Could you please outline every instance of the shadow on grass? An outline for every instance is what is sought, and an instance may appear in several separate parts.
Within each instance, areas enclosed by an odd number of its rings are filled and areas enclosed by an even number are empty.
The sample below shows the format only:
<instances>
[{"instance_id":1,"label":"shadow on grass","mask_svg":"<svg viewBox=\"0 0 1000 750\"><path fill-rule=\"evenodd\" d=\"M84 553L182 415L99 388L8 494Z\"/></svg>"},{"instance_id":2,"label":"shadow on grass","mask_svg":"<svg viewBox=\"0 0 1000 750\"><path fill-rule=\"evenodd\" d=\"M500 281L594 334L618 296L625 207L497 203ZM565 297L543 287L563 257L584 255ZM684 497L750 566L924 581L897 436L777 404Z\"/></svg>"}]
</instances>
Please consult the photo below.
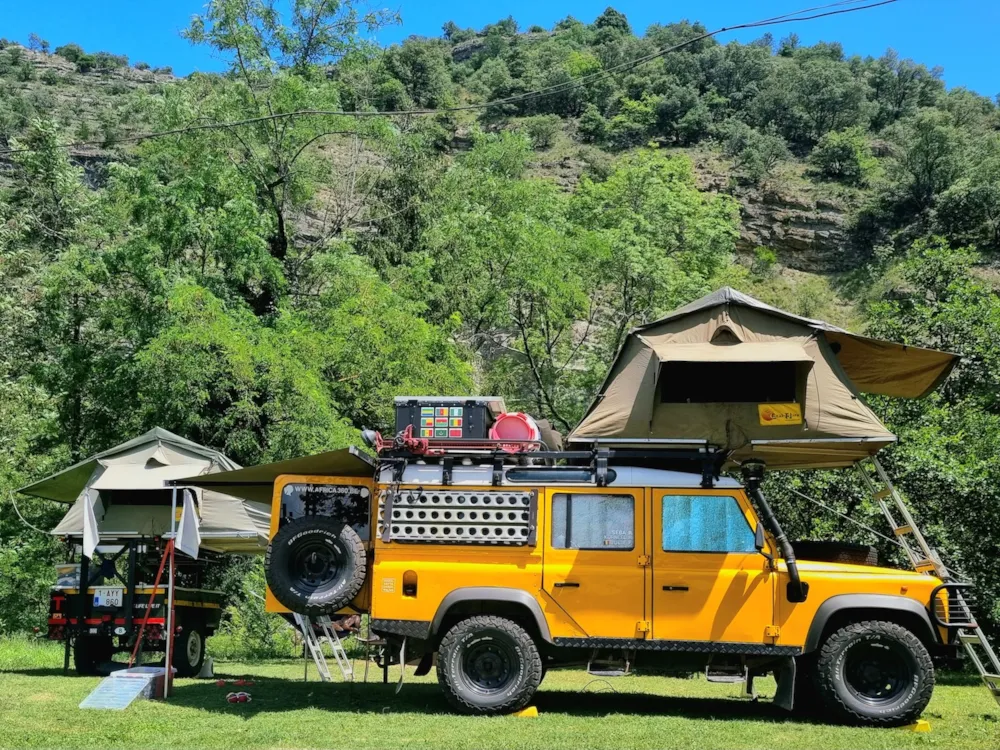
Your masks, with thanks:
<instances>
[{"instance_id":1,"label":"shadow on grass","mask_svg":"<svg viewBox=\"0 0 1000 750\"><path fill-rule=\"evenodd\" d=\"M76 673L72 670L65 674L62 667L55 668L53 667L39 667L37 668L30 668L0 669L0 674L8 674L35 677L70 676L77 677Z\"/></svg>"},{"instance_id":2,"label":"shadow on grass","mask_svg":"<svg viewBox=\"0 0 1000 750\"><path fill-rule=\"evenodd\" d=\"M307 683L283 679L255 678L253 686L243 688L230 685L220 687L212 683L176 686L171 699L173 704L209 711L247 716L315 708L332 712L393 714L410 713L441 715L453 712L438 685L424 683L404 684L401 694L395 695L395 684L370 683ZM546 691L542 688L531 702L543 713L600 717L612 714L671 716L738 721L761 721L813 723L811 719L786 712L764 699L758 702L728 698L677 697L630 693L574 691ZM244 704L229 704L226 700L227 692L241 690L251 693L252 702Z\"/></svg>"}]
</instances>

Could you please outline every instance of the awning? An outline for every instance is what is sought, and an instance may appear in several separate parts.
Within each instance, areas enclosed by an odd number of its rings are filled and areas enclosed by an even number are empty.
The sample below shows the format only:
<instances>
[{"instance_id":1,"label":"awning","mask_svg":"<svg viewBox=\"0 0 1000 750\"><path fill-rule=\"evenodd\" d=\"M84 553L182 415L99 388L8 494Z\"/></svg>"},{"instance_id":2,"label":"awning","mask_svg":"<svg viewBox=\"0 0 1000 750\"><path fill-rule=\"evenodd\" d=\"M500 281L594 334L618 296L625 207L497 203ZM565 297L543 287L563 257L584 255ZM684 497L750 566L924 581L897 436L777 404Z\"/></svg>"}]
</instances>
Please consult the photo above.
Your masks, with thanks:
<instances>
[{"instance_id":1,"label":"awning","mask_svg":"<svg viewBox=\"0 0 1000 750\"><path fill-rule=\"evenodd\" d=\"M212 489L242 498L259 502L270 502L271 488L275 479L282 475L374 477L376 461L354 445L344 449L306 456L229 471L177 479L168 484L200 487Z\"/></svg>"},{"instance_id":2,"label":"awning","mask_svg":"<svg viewBox=\"0 0 1000 750\"><path fill-rule=\"evenodd\" d=\"M706 342L653 347L658 359L663 362L813 362L813 358L798 343L772 342L760 342L729 344L715 344Z\"/></svg>"}]
</instances>

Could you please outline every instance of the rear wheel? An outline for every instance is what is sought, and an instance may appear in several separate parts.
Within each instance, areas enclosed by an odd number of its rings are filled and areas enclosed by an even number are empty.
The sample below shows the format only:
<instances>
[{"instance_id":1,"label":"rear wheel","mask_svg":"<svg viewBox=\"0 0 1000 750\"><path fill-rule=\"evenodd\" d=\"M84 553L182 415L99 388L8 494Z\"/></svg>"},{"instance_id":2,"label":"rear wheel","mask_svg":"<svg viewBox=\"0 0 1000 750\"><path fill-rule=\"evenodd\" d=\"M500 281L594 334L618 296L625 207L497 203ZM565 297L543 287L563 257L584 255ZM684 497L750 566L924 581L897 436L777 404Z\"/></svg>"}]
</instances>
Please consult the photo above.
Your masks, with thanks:
<instances>
[{"instance_id":1,"label":"rear wheel","mask_svg":"<svg viewBox=\"0 0 1000 750\"><path fill-rule=\"evenodd\" d=\"M185 627L174 638L172 658L172 666L177 670L176 674L180 677L194 677L199 673L203 664L205 653L205 636L203 630L197 626Z\"/></svg>"},{"instance_id":2,"label":"rear wheel","mask_svg":"<svg viewBox=\"0 0 1000 750\"><path fill-rule=\"evenodd\" d=\"M344 522L322 516L307 516L290 521L278 531L268 547L265 560L265 572L268 585L276 599L291 611L312 616L332 614L349 604L362 588L367 573L367 562L363 543L352 527Z\"/></svg>"},{"instance_id":3,"label":"rear wheel","mask_svg":"<svg viewBox=\"0 0 1000 750\"><path fill-rule=\"evenodd\" d=\"M883 621L866 621L848 625L836 631L826 640L819 653L813 677L817 692L825 707L845 723L876 726L900 726L913 723L927 706L933 690L935 678L931 657L923 643L909 630L897 624Z\"/></svg>"},{"instance_id":4,"label":"rear wheel","mask_svg":"<svg viewBox=\"0 0 1000 750\"><path fill-rule=\"evenodd\" d=\"M80 635L76 639L74 645L74 666L78 675L98 675L101 664L111 661L114 652L114 646L111 636Z\"/></svg>"},{"instance_id":5,"label":"rear wheel","mask_svg":"<svg viewBox=\"0 0 1000 750\"><path fill-rule=\"evenodd\" d=\"M543 673L541 658L537 647L530 635L519 625L511 620L494 616L476 616L461 621L449 630L440 644L437 670L438 680L452 706L463 713L476 714L500 714L513 712L525 707L531 699L541 681Z\"/></svg>"}]
</instances>

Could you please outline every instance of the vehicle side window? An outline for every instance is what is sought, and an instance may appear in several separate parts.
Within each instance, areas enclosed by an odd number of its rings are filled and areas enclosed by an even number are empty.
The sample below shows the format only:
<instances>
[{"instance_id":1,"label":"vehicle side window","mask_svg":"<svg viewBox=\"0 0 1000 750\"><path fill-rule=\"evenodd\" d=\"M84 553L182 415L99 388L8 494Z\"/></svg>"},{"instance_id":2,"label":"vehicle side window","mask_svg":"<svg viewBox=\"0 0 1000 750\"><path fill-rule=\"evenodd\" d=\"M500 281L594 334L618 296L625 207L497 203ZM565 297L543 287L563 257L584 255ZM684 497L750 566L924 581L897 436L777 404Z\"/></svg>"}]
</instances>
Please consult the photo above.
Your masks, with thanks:
<instances>
[{"instance_id":1,"label":"vehicle side window","mask_svg":"<svg viewBox=\"0 0 1000 750\"><path fill-rule=\"evenodd\" d=\"M552 508L552 526L551 542L554 549L602 550L629 550L634 548L634 498L628 495L592 494L568 494L561 493L553 495Z\"/></svg>"},{"instance_id":2,"label":"vehicle side window","mask_svg":"<svg viewBox=\"0 0 1000 750\"><path fill-rule=\"evenodd\" d=\"M736 499L730 496L709 496L687 495L683 496L664 496L662 500L662 550L667 551L690 552L754 552L754 533Z\"/></svg>"}]
</instances>

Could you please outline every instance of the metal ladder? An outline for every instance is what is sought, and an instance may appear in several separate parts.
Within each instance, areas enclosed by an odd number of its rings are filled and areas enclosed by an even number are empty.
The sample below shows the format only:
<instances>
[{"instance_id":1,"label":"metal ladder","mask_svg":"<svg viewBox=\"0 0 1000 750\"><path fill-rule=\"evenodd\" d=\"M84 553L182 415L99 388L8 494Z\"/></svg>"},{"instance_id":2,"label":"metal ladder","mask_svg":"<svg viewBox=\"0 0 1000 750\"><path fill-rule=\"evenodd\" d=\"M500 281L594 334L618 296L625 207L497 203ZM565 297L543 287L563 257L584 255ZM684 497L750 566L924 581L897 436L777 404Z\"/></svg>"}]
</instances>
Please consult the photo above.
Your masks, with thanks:
<instances>
[{"instance_id":1,"label":"metal ladder","mask_svg":"<svg viewBox=\"0 0 1000 750\"><path fill-rule=\"evenodd\" d=\"M1000 659L976 621L975 614L962 590L969 585L957 579L942 561L939 554L927 542L901 496L892 483L886 471L876 457L871 456L858 462L856 466L865 485L889 522L895 537L903 548L914 570L935 575L948 585L949 622L957 623L957 637L995 700L1000 706Z\"/></svg>"},{"instance_id":2,"label":"metal ladder","mask_svg":"<svg viewBox=\"0 0 1000 750\"><path fill-rule=\"evenodd\" d=\"M323 616L313 619L298 613L294 613L294 618L302 634L307 651L316 665L321 681L330 682L332 678L328 664L322 650L322 643L324 639L328 642L345 681L353 679L353 668L351 662L333 625L331 619L327 616ZM321 632L319 636L316 632L317 626Z\"/></svg>"}]
</instances>

